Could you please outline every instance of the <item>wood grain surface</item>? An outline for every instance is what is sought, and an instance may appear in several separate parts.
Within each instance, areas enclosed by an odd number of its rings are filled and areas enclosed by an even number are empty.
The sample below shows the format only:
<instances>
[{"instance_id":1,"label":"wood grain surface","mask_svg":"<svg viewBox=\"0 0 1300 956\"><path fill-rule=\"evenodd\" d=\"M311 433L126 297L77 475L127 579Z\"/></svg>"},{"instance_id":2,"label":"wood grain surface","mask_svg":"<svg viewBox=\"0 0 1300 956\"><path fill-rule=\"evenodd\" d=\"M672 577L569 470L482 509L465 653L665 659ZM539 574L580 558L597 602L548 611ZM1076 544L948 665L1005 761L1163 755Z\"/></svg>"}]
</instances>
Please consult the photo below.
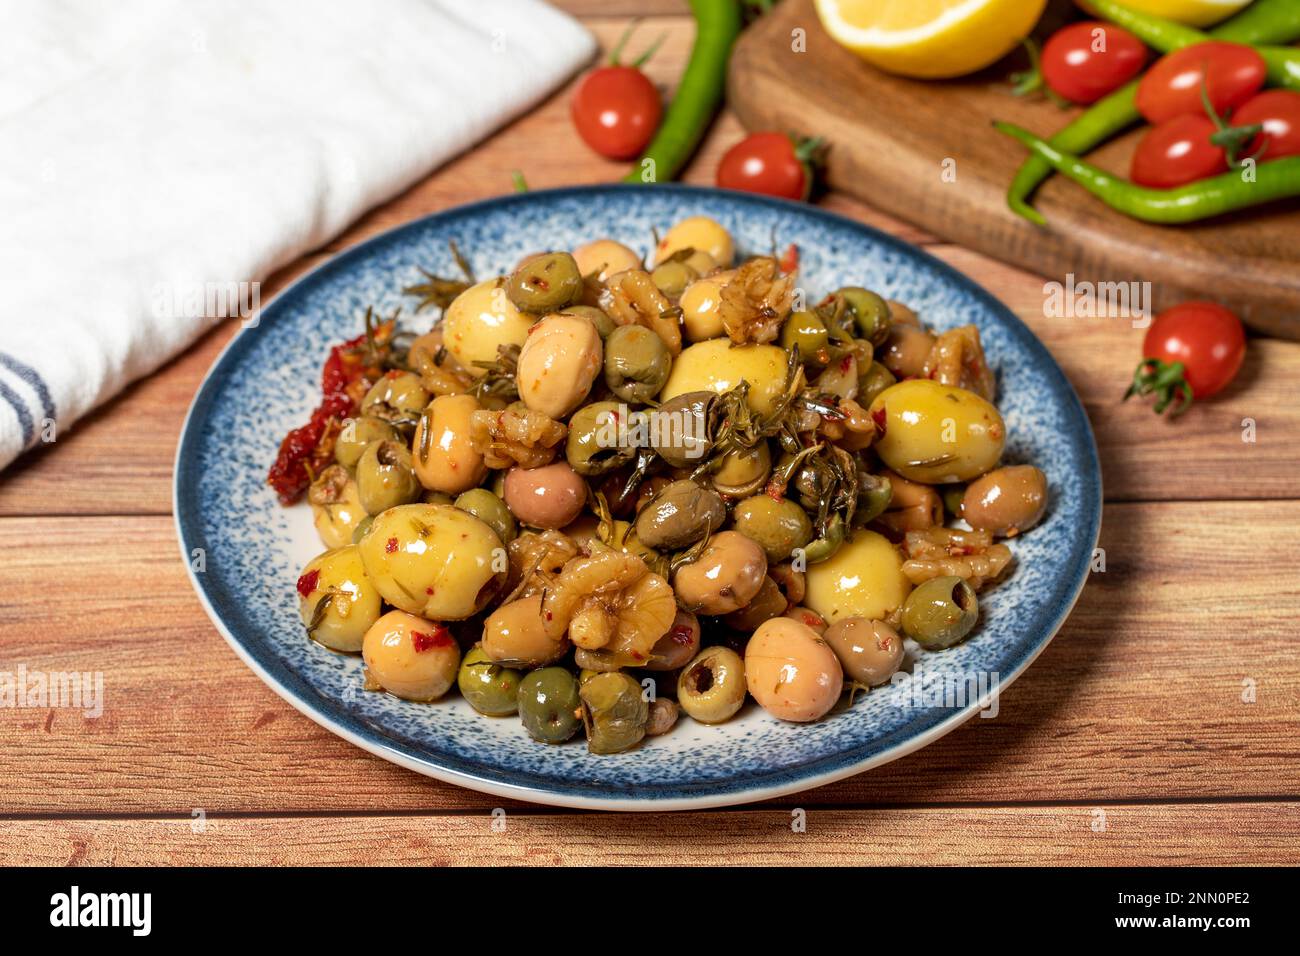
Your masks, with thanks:
<instances>
[{"instance_id":1,"label":"wood grain surface","mask_svg":"<svg viewBox=\"0 0 1300 956\"><path fill-rule=\"evenodd\" d=\"M286 863L846 863L1294 863L1300 855L1300 583L1293 570L1300 539L1300 479L1296 478L1300 345L1254 337L1241 379L1226 395L1172 424L1119 401L1142 335L1123 321L1051 319L1043 314L1043 278L957 245L834 191L820 204L924 246L1002 297L1049 346L1084 399L1102 452L1107 502L1101 535L1108 569L1092 578L1061 634L1003 697L995 719L974 719L931 747L855 778L768 804L719 813L604 817L504 802L407 772L352 747L298 714L245 668L208 622L186 579L172 526L170 476L177 435L193 392L233 329L220 327L177 360L0 477L0 669L91 670L105 674L105 709L97 720L69 710L0 708L0 864ZM614 179L623 168L593 156L570 134L567 89L267 282L263 300L289 279L360 239L428 212L508 190L511 169L522 168L534 188ZM566 0L608 48L636 11L652 14L638 31L669 36L649 71L668 90L688 55L693 30L683 2ZM722 115L685 177L708 184L719 156L744 133L735 116ZM807 810L807 834L790 832L793 809ZM1256 422L1256 442L1242 442L1242 421ZM506 810L505 831L492 830L490 812Z\"/></svg>"},{"instance_id":2,"label":"wood grain surface","mask_svg":"<svg viewBox=\"0 0 1300 956\"><path fill-rule=\"evenodd\" d=\"M1249 324L1272 333L1300 340L1300 200L1290 200L1192 225L1170 227L1141 223L1113 211L1075 184L1056 175L1040 189L1035 202L1050 224L1042 229L1007 210L1005 190L1028 151L991 128L992 119L1011 122L1048 137L1074 117L1042 97L1015 97L1006 78L1011 69L1006 61L972 76L940 83L920 83L879 72L836 44L822 28L811 0L787 0L742 36L731 62L729 93L731 106L747 125L827 138L829 183L956 242L1059 280L1071 272L1081 281L1151 282L1157 309L1194 296L1222 301L1239 310ZM1091 161L1126 180L1137 130L1090 154ZM792 31L804 31L807 48L793 49ZM944 163L955 163L955 179L943 179Z\"/></svg>"}]
</instances>

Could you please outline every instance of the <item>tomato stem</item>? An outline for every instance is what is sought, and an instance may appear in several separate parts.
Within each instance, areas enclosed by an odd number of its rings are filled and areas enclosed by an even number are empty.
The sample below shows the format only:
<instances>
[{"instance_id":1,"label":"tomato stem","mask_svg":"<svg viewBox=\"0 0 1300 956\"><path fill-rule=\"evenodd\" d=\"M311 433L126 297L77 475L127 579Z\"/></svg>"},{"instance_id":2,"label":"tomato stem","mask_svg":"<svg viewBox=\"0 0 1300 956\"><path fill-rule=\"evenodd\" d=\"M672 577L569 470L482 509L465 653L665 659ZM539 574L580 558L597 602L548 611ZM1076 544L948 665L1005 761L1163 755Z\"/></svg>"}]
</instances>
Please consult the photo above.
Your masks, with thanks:
<instances>
[{"instance_id":1,"label":"tomato stem","mask_svg":"<svg viewBox=\"0 0 1300 956\"><path fill-rule=\"evenodd\" d=\"M635 60L630 65L634 68L640 69L657 51L666 39L668 34L664 32Z\"/></svg>"},{"instance_id":2,"label":"tomato stem","mask_svg":"<svg viewBox=\"0 0 1300 956\"><path fill-rule=\"evenodd\" d=\"M1148 358L1141 361L1135 371L1133 380L1124 396L1124 401L1135 395L1144 396L1153 393L1157 399L1153 410L1160 415L1176 401L1171 412L1171 418L1180 415L1193 403L1193 393L1185 377L1185 365L1181 362L1167 363L1158 359Z\"/></svg>"}]
</instances>

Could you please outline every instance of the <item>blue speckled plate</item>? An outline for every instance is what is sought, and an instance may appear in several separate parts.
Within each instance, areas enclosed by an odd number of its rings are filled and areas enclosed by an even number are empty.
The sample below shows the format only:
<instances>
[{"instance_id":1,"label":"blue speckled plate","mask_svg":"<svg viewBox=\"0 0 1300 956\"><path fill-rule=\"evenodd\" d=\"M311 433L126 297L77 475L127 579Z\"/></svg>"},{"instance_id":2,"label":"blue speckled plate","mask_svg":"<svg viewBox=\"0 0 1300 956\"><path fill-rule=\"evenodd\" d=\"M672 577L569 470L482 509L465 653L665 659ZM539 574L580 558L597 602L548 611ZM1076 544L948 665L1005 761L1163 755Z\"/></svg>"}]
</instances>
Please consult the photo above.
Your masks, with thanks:
<instances>
[{"instance_id":1,"label":"blue speckled plate","mask_svg":"<svg viewBox=\"0 0 1300 956\"><path fill-rule=\"evenodd\" d=\"M809 207L736 193L661 185L653 188L609 186L517 194L436 214L368 240L300 279L264 309L260 325L240 331L216 362L194 400L179 446L175 474L175 510L181 544L196 590L216 625L240 657L272 688L310 718L368 751L424 774L501 796L564 806L624 810L660 810L733 804L782 795L836 780L900 757L939 738L973 715L980 704L970 699L950 707L915 692L914 676L876 690L812 726L781 723L750 703L735 720L714 728L683 719L671 733L620 756L591 756L581 741L553 748L530 741L517 720L482 718L458 698L422 705L361 691L361 661L329 652L305 638L297 616L295 581L302 565L321 549L305 505L284 510L264 482L284 432L305 421L318 398L319 371L329 345L356 335L367 303L386 311L409 303L398 290L419 279L417 266L452 275L448 240L455 239L480 277L507 270L525 253L609 236L647 252L652 230L697 213L712 216L731 229L742 252L758 252L793 242L801 249L801 285L814 297L845 284L865 285L911 305L927 322L941 328L974 321L1000 379L999 403L1009 428L1007 459L1035 463L1047 471L1053 507L1043 525L1011 544L1019 562L1011 579L986 595L978 633L956 649L927 654L910 645L905 670L937 679L996 673L1003 689L1041 652L1068 614L1086 578L1100 520L1100 476L1092 433L1079 400L1047 350L994 296L927 254L865 226ZM195 573L190 557L201 547L205 569Z\"/></svg>"}]
</instances>

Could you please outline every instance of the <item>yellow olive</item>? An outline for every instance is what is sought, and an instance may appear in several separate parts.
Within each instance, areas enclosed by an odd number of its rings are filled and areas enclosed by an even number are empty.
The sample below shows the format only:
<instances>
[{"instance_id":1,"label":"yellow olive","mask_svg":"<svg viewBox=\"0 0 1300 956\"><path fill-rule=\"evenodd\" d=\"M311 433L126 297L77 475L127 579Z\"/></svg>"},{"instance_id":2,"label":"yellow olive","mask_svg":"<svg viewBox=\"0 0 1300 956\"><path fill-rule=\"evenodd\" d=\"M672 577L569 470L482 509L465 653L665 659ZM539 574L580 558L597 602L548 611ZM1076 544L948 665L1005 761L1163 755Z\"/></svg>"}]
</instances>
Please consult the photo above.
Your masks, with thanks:
<instances>
[{"instance_id":1,"label":"yellow olive","mask_svg":"<svg viewBox=\"0 0 1300 956\"><path fill-rule=\"evenodd\" d=\"M554 639L548 635L541 606L542 597L540 593L502 605L485 620L481 646L484 653L493 661L539 668L558 659L566 653L570 645L564 637Z\"/></svg>"},{"instance_id":2,"label":"yellow olive","mask_svg":"<svg viewBox=\"0 0 1300 956\"><path fill-rule=\"evenodd\" d=\"M758 414L769 414L785 389L788 358L785 349L770 345L733 346L728 339L713 339L687 347L675 360L667 382L658 398L662 403L688 392L709 390L720 393L733 387L743 380L749 383L747 405Z\"/></svg>"},{"instance_id":3,"label":"yellow olive","mask_svg":"<svg viewBox=\"0 0 1300 956\"><path fill-rule=\"evenodd\" d=\"M749 450L739 449L728 453L723 456L720 468L712 476L712 482L716 491L721 494L733 497L744 497L756 494L767 482L772 470L770 450L767 441L762 441Z\"/></svg>"},{"instance_id":4,"label":"yellow olive","mask_svg":"<svg viewBox=\"0 0 1300 956\"><path fill-rule=\"evenodd\" d=\"M476 450L471 440L470 418L474 411L482 410L479 402L470 394L440 396L430 402L421 417L412 442L412 454L416 476L425 489L456 495L478 486L486 476L488 470L482 454Z\"/></svg>"},{"instance_id":5,"label":"yellow olive","mask_svg":"<svg viewBox=\"0 0 1300 956\"><path fill-rule=\"evenodd\" d=\"M498 345L522 346L534 321L533 316L521 312L508 298L503 280L490 279L473 286L462 293L447 308L442 325L443 342L449 353L466 371L475 376L481 376L485 370L473 363L480 361L491 362L498 360Z\"/></svg>"},{"instance_id":6,"label":"yellow olive","mask_svg":"<svg viewBox=\"0 0 1300 956\"><path fill-rule=\"evenodd\" d=\"M811 722L823 716L838 701L843 685L843 672L838 658L823 638L810 628L790 618L776 617L762 624L750 638L745 650L745 670L749 692L764 709L780 719L795 722Z\"/></svg>"},{"instance_id":7,"label":"yellow olive","mask_svg":"<svg viewBox=\"0 0 1300 956\"><path fill-rule=\"evenodd\" d=\"M516 379L521 400L532 410L541 412L557 420L567 417L586 397L597 374L603 367L603 348L599 334L590 321L578 315L556 313L543 318L528 337L520 353Z\"/></svg>"},{"instance_id":8,"label":"yellow olive","mask_svg":"<svg viewBox=\"0 0 1300 956\"><path fill-rule=\"evenodd\" d=\"M445 626L402 611L391 611L376 621L366 633L362 650L368 677L393 696L416 701L433 701L443 696L456 680L460 659L459 645Z\"/></svg>"},{"instance_id":9,"label":"yellow olive","mask_svg":"<svg viewBox=\"0 0 1300 956\"><path fill-rule=\"evenodd\" d=\"M805 604L831 623L853 616L874 619L886 619L903 605L912 586L902 571L902 560L897 548L881 535L871 531L860 529L854 532L852 538L828 559L807 568Z\"/></svg>"},{"instance_id":10,"label":"yellow olive","mask_svg":"<svg viewBox=\"0 0 1300 956\"><path fill-rule=\"evenodd\" d=\"M825 630L824 638L838 657L847 676L865 686L877 686L888 681L901 665L904 655L903 641L894 629L882 621L872 621L858 617L848 617L840 620Z\"/></svg>"},{"instance_id":11,"label":"yellow olive","mask_svg":"<svg viewBox=\"0 0 1300 956\"><path fill-rule=\"evenodd\" d=\"M674 587L681 606L688 610L709 615L725 614L748 605L758 593L766 577L767 561L764 551L756 542L735 531L724 531L712 536L698 560L679 566L674 578Z\"/></svg>"},{"instance_id":12,"label":"yellow olive","mask_svg":"<svg viewBox=\"0 0 1300 956\"><path fill-rule=\"evenodd\" d=\"M679 303L682 313L683 333L689 342L700 342L720 337L725 333L720 310L722 288L734 273L729 271L699 279L689 284L682 293Z\"/></svg>"},{"instance_id":13,"label":"yellow olive","mask_svg":"<svg viewBox=\"0 0 1300 956\"><path fill-rule=\"evenodd\" d=\"M349 545L319 555L307 564L297 582L300 617L308 632L308 636L327 647L338 651L355 652L361 650L363 638L371 625L379 618L382 608L380 593L367 575L356 546Z\"/></svg>"},{"instance_id":14,"label":"yellow olive","mask_svg":"<svg viewBox=\"0 0 1300 956\"><path fill-rule=\"evenodd\" d=\"M962 501L960 514L973 528L991 531L999 536L1012 537L1029 529L1039 522L1046 510L1048 500L1046 479L1042 470L1030 465L1019 465L1000 468L989 472L967 486Z\"/></svg>"},{"instance_id":15,"label":"yellow olive","mask_svg":"<svg viewBox=\"0 0 1300 956\"><path fill-rule=\"evenodd\" d=\"M494 597L505 579L508 563L506 551L496 533L478 518L449 504L412 504L391 508L377 516L358 547L368 576L385 600L402 610L440 621L462 620L476 614Z\"/></svg>"},{"instance_id":16,"label":"yellow olive","mask_svg":"<svg viewBox=\"0 0 1300 956\"><path fill-rule=\"evenodd\" d=\"M683 220L671 227L658 244L655 251L655 263L661 263L684 248L706 252L719 266L729 267L734 259L734 245L732 237L724 227L716 221L706 216L694 216Z\"/></svg>"},{"instance_id":17,"label":"yellow olive","mask_svg":"<svg viewBox=\"0 0 1300 956\"><path fill-rule=\"evenodd\" d=\"M617 273L632 269L642 269L642 258L628 247L611 239L601 239L583 245L573 250L572 255L584 277L593 275L601 281Z\"/></svg>"},{"instance_id":18,"label":"yellow olive","mask_svg":"<svg viewBox=\"0 0 1300 956\"><path fill-rule=\"evenodd\" d=\"M973 392L924 379L902 381L881 392L870 405L870 414L877 423L883 422L883 431L873 448L885 464L904 478L928 484L936 484L968 481L990 470L996 465L1005 445L1006 429L1002 417L993 405Z\"/></svg>"},{"instance_id":19,"label":"yellow olive","mask_svg":"<svg viewBox=\"0 0 1300 956\"><path fill-rule=\"evenodd\" d=\"M353 534L361 522L368 516L361 502L357 483L343 466L335 464L326 468L311 485L307 496L313 512L313 522L326 548L339 548L352 543Z\"/></svg>"}]
</instances>

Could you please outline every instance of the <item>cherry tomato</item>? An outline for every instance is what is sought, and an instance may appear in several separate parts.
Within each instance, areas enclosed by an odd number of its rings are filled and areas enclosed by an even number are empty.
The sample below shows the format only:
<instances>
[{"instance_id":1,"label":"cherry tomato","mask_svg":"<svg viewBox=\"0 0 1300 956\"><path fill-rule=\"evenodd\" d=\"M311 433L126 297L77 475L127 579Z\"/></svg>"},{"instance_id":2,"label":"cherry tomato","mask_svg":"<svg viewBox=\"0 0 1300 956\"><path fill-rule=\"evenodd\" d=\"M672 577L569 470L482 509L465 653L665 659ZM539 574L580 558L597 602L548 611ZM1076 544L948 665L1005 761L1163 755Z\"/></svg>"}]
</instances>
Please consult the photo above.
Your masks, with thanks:
<instances>
[{"instance_id":1,"label":"cherry tomato","mask_svg":"<svg viewBox=\"0 0 1300 956\"><path fill-rule=\"evenodd\" d=\"M1221 41L1207 41L1183 48L1160 58L1141 80L1136 95L1136 104L1139 111L1150 123L1157 124L1178 115L1205 113L1201 92L1203 83L1215 112L1222 115L1242 105L1261 89L1266 79L1266 64L1258 52L1249 46Z\"/></svg>"},{"instance_id":2,"label":"cherry tomato","mask_svg":"<svg viewBox=\"0 0 1300 956\"><path fill-rule=\"evenodd\" d=\"M632 159L642 152L656 131L662 114L660 93L642 71L632 66L613 65L600 67L588 73L580 80L572 98L571 109L574 124L580 136L593 150L609 159L620 160Z\"/></svg>"},{"instance_id":3,"label":"cherry tomato","mask_svg":"<svg viewBox=\"0 0 1300 956\"><path fill-rule=\"evenodd\" d=\"M1137 37L1120 27L1090 21L1068 25L1052 35L1043 47L1040 67L1044 80L1053 91L1066 99L1079 104L1090 104L1125 84L1140 72L1147 59L1147 49Z\"/></svg>"},{"instance_id":4,"label":"cherry tomato","mask_svg":"<svg viewBox=\"0 0 1300 956\"><path fill-rule=\"evenodd\" d=\"M1264 130L1244 151L1244 155L1254 155L1263 149L1257 158L1261 162L1300 154L1300 93L1287 90L1276 89L1266 91L1252 98L1233 114L1232 125L1240 127L1263 124Z\"/></svg>"},{"instance_id":5,"label":"cherry tomato","mask_svg":"<svg viewBox=\"0 0 1300 956\"><path fill-rule=\"evenodd\" d=\"M1173 188L1226 172L1228 168L1225 149L1212 143L1211 138L1219 129L1210 118L1188 114L1172 118L1149 129L1138 143L1132 159L1130 179L1139 185L1155 188Z\"/></svg>"},{"instance_id":6,"label":"cherry tomato","mask_svg":"<svg viewBox=\"0 0 1300 956\"><path fill-rule=\"evenodd\" d=\"M722 188L758 193L797 200L807 199L810 194L813 178L807 155L800 155L806 148L781 132L758 132L750 135L729 149L720 162L716 174L716 185Z\"/></svg>"},{"instance_id":7,"label":"cherry tomato","mask_svg":"<svg viewBox=\"0 0 1300 956\"><path fill-rule=\"evenodd\" d=\"M1174 414L1181 412L1194 399L1202 399L1216 394L1231 382L1239 370L1245 354L1246 342L1242 324L1233 312L1215 303L1203 301L1193 301L1174 306L1157 315L1145 336L1143 348L1144 361L1138 366L1134 381L1125 398L1135 394L1156 394L1155 411L1162 412L1174 401ZM1181 375L1175 364L1181 364Z\"/></svg>"}]
</instances>

